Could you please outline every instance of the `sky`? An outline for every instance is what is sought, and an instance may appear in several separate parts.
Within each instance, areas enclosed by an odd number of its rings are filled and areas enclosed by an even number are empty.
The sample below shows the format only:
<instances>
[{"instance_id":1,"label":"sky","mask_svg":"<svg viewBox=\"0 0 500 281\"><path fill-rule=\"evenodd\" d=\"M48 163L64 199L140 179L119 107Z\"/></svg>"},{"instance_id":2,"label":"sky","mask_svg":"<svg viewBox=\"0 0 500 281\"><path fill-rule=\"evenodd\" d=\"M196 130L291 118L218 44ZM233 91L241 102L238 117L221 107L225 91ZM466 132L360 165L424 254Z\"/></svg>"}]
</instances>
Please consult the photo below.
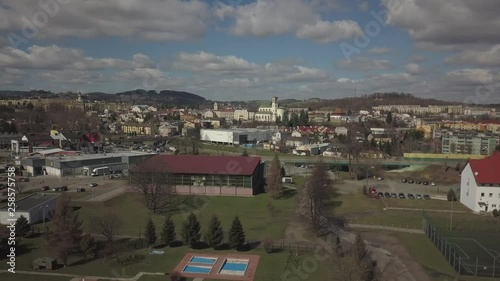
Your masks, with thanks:
<instances>
[{"instance_id":1,"label":"sky","mask_svg":"<svg viewBox=\"0 0 500 281\"><path fill-rule=\"evenodd\" d=\"M190 0L46 0L34 1L0 0L0 90L44 89L58 92L69 91L114 93L134 89L187 91L212 100L242 100L267 99L277 95L280 99L337 98L389 91L411 93L416 96L469 103L500 103L500 0L471 1L467 0L233 0L206 1Z\"/></svg>"}]
</instances>

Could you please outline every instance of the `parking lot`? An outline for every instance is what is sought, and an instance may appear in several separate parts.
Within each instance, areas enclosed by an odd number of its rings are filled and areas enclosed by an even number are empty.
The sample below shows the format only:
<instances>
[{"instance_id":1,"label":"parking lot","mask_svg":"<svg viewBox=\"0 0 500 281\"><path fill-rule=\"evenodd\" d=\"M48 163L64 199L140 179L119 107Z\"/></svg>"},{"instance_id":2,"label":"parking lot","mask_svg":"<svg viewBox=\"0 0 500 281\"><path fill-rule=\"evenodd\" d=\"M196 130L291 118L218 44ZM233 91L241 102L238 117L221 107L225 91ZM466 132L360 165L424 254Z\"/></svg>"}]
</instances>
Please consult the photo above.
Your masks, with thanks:
<instances>
[{"instance_id":1,"label":"parking lot","mask_svg":"<svg viewBox=\"0 0 500 281\"><path fill-rule=\"evenodd\" d=\"M118 179L110 179L103 176L94 177L82 176L66 177L62 178L54 176L48 176L44 175L44 176L31 177L29 182L18 183L21 187L23 193L36 192L41 192L43 186L48 186L50 190L44 192L56 192L51 189L58 187L67 186L68 188L68 193L77 193L77 189L84 188L85 192L76 196L71 196L74 200L81 201L86 201L108 199L112 196L116 196L125 191L128 186L127 185L126 177ZM90 187L90 183L97 183L96 187Z\"/></svg>"}]
</instances>

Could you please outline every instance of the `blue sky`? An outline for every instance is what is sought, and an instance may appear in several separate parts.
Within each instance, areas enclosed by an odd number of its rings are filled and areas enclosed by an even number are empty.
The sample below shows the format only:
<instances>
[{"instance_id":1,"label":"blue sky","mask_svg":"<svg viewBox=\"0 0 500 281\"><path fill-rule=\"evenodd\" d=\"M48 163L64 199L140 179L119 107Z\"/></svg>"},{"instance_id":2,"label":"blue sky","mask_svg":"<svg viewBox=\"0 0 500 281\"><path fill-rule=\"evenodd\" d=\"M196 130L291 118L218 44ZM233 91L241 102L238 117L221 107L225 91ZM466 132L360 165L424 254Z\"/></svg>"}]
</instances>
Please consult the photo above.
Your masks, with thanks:
<instances>
[{"instance_id":1,"label":"blue sky","mask_svg":"<svg viewBox=\"0 0 500 281\"><path fill-rule=\"evenodd\" d=\"M356 87L358 94L386 91L410 92L418 96L458 101L485 103L499 102L500 28L496 13L500 8L499 1L491 0L476 2L464 0L374 0L370 1L312 0L231 0L219 1L173 0L45 0L35 5L27 1L0 0L0 89L44 89L56 91L99 91L111 93L138 88L161 90L166 89L185 90L213 100L234 100L267 99L271 97L306 99L314 97L331 98L352 96Z\"/></svg>"}]
</instances>

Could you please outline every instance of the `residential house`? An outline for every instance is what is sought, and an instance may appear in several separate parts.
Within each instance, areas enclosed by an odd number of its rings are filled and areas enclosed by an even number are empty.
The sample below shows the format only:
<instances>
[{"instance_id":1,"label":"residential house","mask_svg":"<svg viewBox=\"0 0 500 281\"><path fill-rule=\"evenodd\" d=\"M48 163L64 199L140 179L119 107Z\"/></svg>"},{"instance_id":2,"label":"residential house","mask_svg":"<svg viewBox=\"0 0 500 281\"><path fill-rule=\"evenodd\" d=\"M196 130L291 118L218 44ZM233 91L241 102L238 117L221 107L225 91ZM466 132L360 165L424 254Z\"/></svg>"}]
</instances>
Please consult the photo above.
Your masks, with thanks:
<instances>
[{"instance_id":1,"label":"residential house","mask_svg":"<svg viewBox=\"0 0 500 281\"><path fill-rule=\"evenodd\" d=\"M338 135L343 135L347 136L348 134L348 129L345 127L336 127L335 130L335 134Z\"/></svg>"},{"instance_id":2,"label":"residential house","mask_svg":"<svg viewBox=\"0 0 500 281\"><path fill-rule=\"evenodd\" d=\"M473 160L469 160L467 164L461 172L460 197L460 202L467 207L476 213L483 212L489 212L500 209L500 153L498 152L491 156L483 159Z\"/></svg>"},{"instance_id":3,"label":"residential house","mask_svg":"<svg viewBox=\"0 0 500 281\"><path fill-rule=\"evenodd\" d=\"M296 147L304 145L311 143L310 142L309 138L305 137L292 137L294 136L290 137L285 141L285 145L291 147Z\"/></svg>"},{"instance_id":4,"label":"residential house","mask_svg":"<svg viewBox=\"0 0 500 281\"><path fill-rule=\"evenodd\" d=\"M122 132L126 134L143 135L154 135L158 134L158 130L159 126L156 124L152 123L144 124L130 123L126 123L122 125Z\"/></svg>"}]
</instances>

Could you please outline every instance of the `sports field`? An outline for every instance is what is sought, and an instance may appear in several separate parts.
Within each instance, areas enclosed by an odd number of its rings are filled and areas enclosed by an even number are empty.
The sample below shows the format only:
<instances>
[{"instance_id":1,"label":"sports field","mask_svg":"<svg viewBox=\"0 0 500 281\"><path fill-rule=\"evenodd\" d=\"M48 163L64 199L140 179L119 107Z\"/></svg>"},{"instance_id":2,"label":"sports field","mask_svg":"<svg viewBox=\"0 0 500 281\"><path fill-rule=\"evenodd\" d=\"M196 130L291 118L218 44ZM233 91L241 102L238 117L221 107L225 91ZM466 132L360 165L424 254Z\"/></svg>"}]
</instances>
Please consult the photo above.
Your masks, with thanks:
<instances>
[{"instance_id":1,"label":"sports field","mask_svg":"<svg viewBox=\"0 0 500 281\"><path fill-rule=\"evenodd\" d=\"M498 233L476 232L446 231L436 225L432 219L424 214L427 224L425 233L451 265L460 275L500 278L500 246Z\"/></svg>"}]
</instances>

